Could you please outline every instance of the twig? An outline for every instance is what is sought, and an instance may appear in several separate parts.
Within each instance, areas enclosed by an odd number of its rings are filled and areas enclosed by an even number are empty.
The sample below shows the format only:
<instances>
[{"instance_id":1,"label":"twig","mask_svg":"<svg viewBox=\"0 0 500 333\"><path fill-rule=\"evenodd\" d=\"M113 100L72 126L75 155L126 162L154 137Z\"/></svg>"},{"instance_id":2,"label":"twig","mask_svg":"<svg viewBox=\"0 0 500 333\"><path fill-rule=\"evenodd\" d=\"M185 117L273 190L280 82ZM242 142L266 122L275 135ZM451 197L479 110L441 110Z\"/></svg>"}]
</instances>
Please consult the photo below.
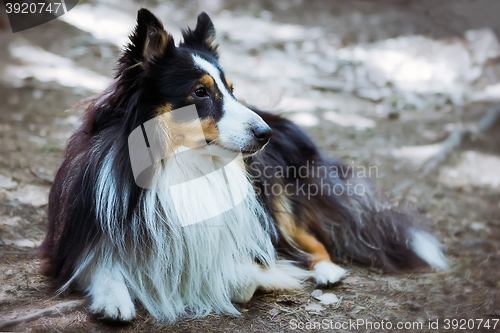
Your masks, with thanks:
<instances>
[{"instance_id":1,"label":"twig","mask_svg":"<svg viewBox=\"0 0 500 333\"><path fill-rule=\"evenodd\" d=\"M334 309L338 309L340 306L343 299L343 296L340 297L340 298L333 308Z\"/></svg>"},{"instance_id":2,"label":"twig","mask_svg":"<svg viewBox=\"0 0 500 333\"><path fill-rule=\"evenodd\" d=\"M54 179L49 177L45 175L44 175L32 167L31 166L30 170L33 175L46 182L50 184L52 184L54 181Z\"/></svg>"},{"instance_id":3,"label":"twig","mask_svg":"<svg viewBox=\"0 0 500 333\"><path fill-rule=\"evenodd\" d=\"M74 300L72 301L64 302L42 310L40 310L32 314L11 320L0 323L0 329L4 329L10 327L23 323L27 323L33 321L42 317L51 317L60 315L63 316L63 315L77 310L83 307L86 301L83 300Z\"/></svg>"},{"instance_id":4,"label":"twig","mask_svg":"<svg viewBox=\"0 0 500 333\"><path fill-rule=\"evenodd\" d=\"M477 129L482 132L485 132L492 128L495 123L500 119L500 104L497 104L489 109L486 115L481 118L478 122L477 125Z\"/></svg>"},{"instance_id":5,"label":"twig","mask_svg":"<svg viewBox=\"0 0 500 333\"><path fill-rule=\"evenodd\" d=\"M484 116L474 125L463 126L451 132L448 137L443 143L440 151L422 165L421 171L416 179L404 183L395 190L403 192L416 183L422 180L439 166L449 155L455 148L461 146L464 137L469 134L476 134L474 135L482 134L491 129L496 122L500 120L500 103L490 108Z\"/></svg>"}]
</instances>

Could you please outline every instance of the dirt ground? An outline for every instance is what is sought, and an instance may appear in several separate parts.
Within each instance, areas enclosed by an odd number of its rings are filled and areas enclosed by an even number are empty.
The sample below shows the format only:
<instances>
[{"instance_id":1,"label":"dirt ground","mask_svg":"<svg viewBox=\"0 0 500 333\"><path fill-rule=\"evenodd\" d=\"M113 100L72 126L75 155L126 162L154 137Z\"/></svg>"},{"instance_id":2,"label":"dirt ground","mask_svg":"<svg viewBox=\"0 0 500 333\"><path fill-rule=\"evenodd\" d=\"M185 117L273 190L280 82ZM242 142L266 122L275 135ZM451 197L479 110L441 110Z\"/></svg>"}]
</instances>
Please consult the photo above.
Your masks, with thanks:
<instances>
[{"instance_id":1,"label":"dirt ground","mask_svg":"<svg viewBox=\"0 0 500 333\"><path fill-rule=\"evenodd\" d=\"M377 166L378 174L372 179L381 190L391 192L395 206L405 197L424 218L423 225L443 243L451 266L450 272L440 273L427 269L389 274L376 269L351 265L346 267L351 272L344 281L323 291L337 295L339 302L324 306L310 294L316 289L312 283L301 293L256 294L250 303L240 307L241 317L211 315L201 319L187 319L168 326L157 322L138 306L138 317L130 325L114 326L91 318L84 306L68 313L49 316L0 330L42 332L170 331L175 332L256 332L327 331L335 328L334 323L361 320L392 323L395 332L397 322L412 323L408 332L445 331L446 319L475 319L474 326L451 327L450 332L500 331L500 323L493 329L500 316L500 150L499 125L487 132L469 136L435 169L424 175L421 167L455 128L477 122L500 98L490 97L488 87L500 83L500 57L494 55L481 62L474 55L481 45L473 43L466 31L483 31L486 38L499 32L500 22L496 18L500 6L493 1L344 1L260 0L252 3L216 1L141 2L85 1L78 5L102 18L120 20L108 25L83 15L84 21L69 16L20 33L0 32L0 159L0 322L14 319L63 302L81 299L81 292L57 297L50 280L38 273L39 262L33 253L44 237L47 223L47 194L62 157L67 139L78 122L79 110L68 110L77 102L102 90L112 76L114 63L137 9L143 6L155 9L168 30L195 24L196 14L205 9L211 16L217 29L222 52L221 64L235 85L235 95L256 106L281 113L299 123L316 141L326 154L356 165ZM473 59L471 68L481 67L481 74L472 79L454 78L441 90L433 91L424 83L423 87L374 80L369 67L376 50L383 50L388 40L399 48L407 41L400 36L425 36L411 41L407 49L415 48L419 57L418 42L432 47L430 65L438 63L439 48L457 47L445 57L444 64L452 63L462 47ZM340 328L339 332L388 330L361 326ZM321 327L299 326L299 323L323 323ZM43 69L61 74L51 77ZM480 29L491 27L490 35ZM439 329L428 326L438 321ZM466 66L458 61L456 69Z\"/></svg>"}]
</instances>

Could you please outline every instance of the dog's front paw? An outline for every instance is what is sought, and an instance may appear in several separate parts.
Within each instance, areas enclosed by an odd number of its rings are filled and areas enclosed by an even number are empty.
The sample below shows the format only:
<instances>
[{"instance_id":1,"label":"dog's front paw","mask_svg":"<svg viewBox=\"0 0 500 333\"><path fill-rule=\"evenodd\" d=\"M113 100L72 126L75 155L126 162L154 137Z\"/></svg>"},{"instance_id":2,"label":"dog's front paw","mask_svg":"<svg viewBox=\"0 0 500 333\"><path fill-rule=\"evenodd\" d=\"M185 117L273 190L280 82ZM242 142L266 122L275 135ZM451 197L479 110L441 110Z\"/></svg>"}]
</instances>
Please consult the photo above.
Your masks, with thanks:
<instances>
[{"instance_id":1,"label":"dog's front paw","mask_svg":"<svg viewBox=\"0 0 500 333\"><path fill-rule=\"evenodd\" d=\"M115 296L103 295L95 297L94 298L90 308L90 312L95 315L99 319L104 320L121 321L126 322L131 320L135 317L136 313L134 305L128 294L127 293L126 297Z\"/></svg>"},{"instance_id":2,"label":"dog's front paw","mask_svg":"<svg viewBox=\"0 0 500 333\"><path fill-rule=\"evenodd\" d=\"M253 283L249 284L249 285L234 292L231 298L231 301L235 303L245 303L249 302L252 297L257 289L257 284Z\"/></svg>"},{"instance_id":3,"label":"dog's front paw","mask_svg":"<svg viewBox=\"0 0 500 333\"><path fill-rule=\"evenodd\" d=\"M317 285L325 285L332 284L341 280L347 274L347 270L344 269L330 262L323 261L318 263L314 267L313 275L315 279Z\"/></svg>"}]
</instances>

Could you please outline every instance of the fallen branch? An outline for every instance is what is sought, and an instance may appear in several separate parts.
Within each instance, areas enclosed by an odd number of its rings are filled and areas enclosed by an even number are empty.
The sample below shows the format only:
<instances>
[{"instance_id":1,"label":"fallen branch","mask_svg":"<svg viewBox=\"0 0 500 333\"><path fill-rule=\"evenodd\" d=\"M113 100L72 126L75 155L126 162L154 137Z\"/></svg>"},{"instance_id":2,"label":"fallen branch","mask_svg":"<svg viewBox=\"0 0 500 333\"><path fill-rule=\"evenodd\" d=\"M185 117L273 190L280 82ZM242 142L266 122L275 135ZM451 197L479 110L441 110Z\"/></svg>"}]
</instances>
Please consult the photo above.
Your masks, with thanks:
<instances>
[{"instance_id":1,"label":"fallen branch","mask_svg":"<svg viewBox=\"0 0 500 333\"><path fill-rule=\"evenodd\" d=\"M72 301L64 302L42 310L40 310L32 314L11 320L0 323L0 329L4 329L10 327L24 323L27 323L38 319L42 317L46 317L63 316L63 315L77 310L83 307L85 303L85 300L74 300Z\"/></svg>"},{"instance_id":2,"label":"fallen branch","mask_svg":"<svg viewBox=\"0 0 500 333\"><path fill-rule=\"evenodd\" d=\"M493 127L500 119L500 104L496 104L488 110L486 114L474 125L464 126L454 130L450 133L447 139L443 143L441 148L438 153L437 153L427 161L424 164L420 170L419 176L413 180L404 183L395 190L398 191L405 191L414 184L422 180L433 171L436 169L446 160L453 150L462 145L463 139L468 135L482 135Z\"/></svg>"},{"instance_id":3,"label":"fallen branch","mask_svg":"<svg viewBox=\"0 0 500 333\"><path fill-rule=\"evenodd\" d=\"M47 176L41 173L32 167L31 166L30 170L33 175L46 182L49 184L52 184L54 181L54 179Z\"/></svg>"}]
</instances>

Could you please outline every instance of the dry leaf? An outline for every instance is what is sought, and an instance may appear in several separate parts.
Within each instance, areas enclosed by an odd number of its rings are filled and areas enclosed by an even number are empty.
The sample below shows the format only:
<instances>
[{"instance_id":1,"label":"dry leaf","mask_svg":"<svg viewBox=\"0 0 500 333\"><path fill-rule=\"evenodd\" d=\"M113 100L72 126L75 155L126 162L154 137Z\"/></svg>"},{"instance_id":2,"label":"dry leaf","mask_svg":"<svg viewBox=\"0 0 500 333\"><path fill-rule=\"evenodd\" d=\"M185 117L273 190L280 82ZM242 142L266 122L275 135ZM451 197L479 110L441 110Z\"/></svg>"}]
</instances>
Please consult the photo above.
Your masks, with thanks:
<instances>
[{"instance_id":1,"label":"dry leaf","mask_svg":"<svg viewBox=\"0 0 500 333\"><path fill-rule=\"evenodd\" d=\"M314 298L316 298L322 295L323 293L323 291L319 289L314 290L311 294L311 296Z\"/></svg>"},{"instance_id":2,"label":"dry leaf","mask_svg":"<svg viewBox=\"0 0 500 333\"><path fill-rule=\"evenodd\" d=\"M326 293L322 295L314 298L320 301L320 303L327 305L334 303L338 303L339 301L339 299L335 294L331 293Z\"/></svg>"}]
</instances>

